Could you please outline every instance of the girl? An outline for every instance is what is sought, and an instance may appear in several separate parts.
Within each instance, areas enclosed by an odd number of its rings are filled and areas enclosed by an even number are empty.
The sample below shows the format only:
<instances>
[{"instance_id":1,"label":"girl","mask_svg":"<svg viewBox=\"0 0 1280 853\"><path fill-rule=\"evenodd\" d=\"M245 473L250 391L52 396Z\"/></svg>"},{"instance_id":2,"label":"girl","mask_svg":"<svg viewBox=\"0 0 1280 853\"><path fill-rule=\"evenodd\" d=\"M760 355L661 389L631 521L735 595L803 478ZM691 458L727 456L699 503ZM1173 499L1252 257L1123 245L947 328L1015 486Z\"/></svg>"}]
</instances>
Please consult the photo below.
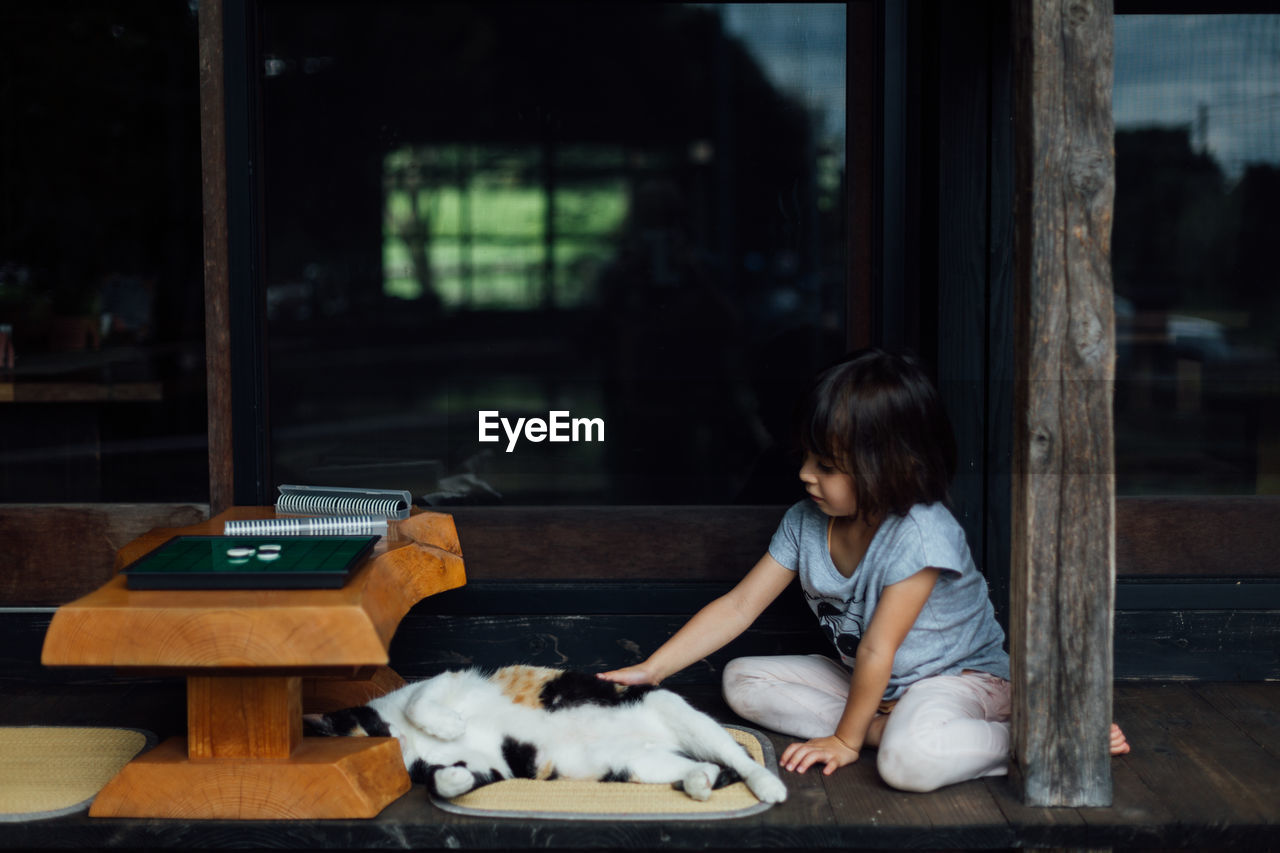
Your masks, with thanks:
<instances>
[{"instance_id":1,"label":"girl","mask_svg":"<svg viewBox=\"0 0 1280 853\"><path fill-rule=\"evenodd\" d=\"M877 769L887 784L903 790L926 791L969 779L1006 773L1009 750L1009 663L984 580L971 558L963 531L944 504L956 463L955 439L934 387L915 360L869 348L852 354L815 378L797 411L797 437L805 457L799 475L809 497L787 510L763 558L729 593L707 605L642 664L600 674L602 679L627 684L656 683L722 647L743 632L798 574L807 601L839 655L839 661L818 655L739 658L730 662L723 675L724 698L739 716L780 732L808 739L788 746L780 764L799 773L818 763L826 774L855 761L866 747L877 747ZM1112 725L1111 753L1129 751L1122 732Z\"/></svg>"}]
</instances>

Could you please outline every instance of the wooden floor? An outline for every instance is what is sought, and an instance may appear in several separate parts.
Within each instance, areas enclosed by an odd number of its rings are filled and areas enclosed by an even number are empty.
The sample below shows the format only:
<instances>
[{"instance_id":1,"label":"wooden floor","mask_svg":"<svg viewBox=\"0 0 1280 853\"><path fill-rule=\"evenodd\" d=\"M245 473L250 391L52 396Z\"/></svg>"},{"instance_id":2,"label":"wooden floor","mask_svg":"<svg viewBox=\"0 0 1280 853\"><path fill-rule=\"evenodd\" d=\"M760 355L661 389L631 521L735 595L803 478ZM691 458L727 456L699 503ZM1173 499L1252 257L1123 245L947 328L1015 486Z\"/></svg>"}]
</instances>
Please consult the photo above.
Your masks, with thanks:
<instances>
[{"instance_id":1,"label":"wooden floor","mask_svg":"<svg viewBox=\"0 0 1280 853\"><path fill-rule=\"evenodd\" d=\"M1135 747L1130 755L1113 759L1114 806L1100 809L1047 809L1023 807L1006 778L969 782L926 795L890 791L877 777L872 761L863 761L830 777L782 773L790 792L787 802L756 816L734 820L611 823L463 818L436 810L417 787L374 819L315 822L206 822L91 820L83 814L37 822L0 824L0 848L184 847L498 849L777 849L874 848L979 849L1026 847L1280 849L1280 683L1174 683L1119 684L1115 694L1115 715ZM123 679L113 684L6 684L0 702L0 725L71 724L121 725L146 728L163 737L181 732L185 723L181 682L133 682ZM681 693L726 722L736 721L709 689L682 688ZM789 739L775 736L779 754Z\"/></svg>"}]
</instances>

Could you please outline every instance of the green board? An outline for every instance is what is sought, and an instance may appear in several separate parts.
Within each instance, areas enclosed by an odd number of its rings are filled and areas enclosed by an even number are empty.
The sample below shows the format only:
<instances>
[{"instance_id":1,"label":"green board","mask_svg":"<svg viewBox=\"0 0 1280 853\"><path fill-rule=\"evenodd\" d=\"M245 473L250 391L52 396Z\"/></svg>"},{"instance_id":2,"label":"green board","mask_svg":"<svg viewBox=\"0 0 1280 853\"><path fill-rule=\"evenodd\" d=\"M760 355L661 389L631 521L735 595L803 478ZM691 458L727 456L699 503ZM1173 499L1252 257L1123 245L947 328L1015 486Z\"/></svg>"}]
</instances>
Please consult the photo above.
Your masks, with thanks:
<instances>
[{"instance_id":1,"label":"green board","mask_svg":"<svg viewBox=\"0 0 1280 853\"><path fill-rule=\"evenodd\" d=\"M238 537L234 536L177 536L123 569L129 589L268 589L339 588L345 583L351 571L363 561L380 537L376 536L333 536Z\"/></svg>"}]
</instances>

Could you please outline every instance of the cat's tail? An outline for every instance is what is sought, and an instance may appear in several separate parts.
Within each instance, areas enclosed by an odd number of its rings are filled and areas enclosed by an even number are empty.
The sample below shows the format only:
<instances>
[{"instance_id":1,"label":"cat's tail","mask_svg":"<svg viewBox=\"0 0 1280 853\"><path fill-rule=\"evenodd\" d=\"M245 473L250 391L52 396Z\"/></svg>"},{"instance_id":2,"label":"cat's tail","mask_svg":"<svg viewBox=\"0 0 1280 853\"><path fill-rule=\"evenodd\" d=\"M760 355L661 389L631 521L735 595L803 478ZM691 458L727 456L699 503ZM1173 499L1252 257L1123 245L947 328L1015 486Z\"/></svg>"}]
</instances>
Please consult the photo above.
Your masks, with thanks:
<instances>
[{"instance_id":1,"label":"cat's tail","mask_svg":"<svg viewBox=\"0 0 1280 853\"><path fill-rule=\"evenodd\" d=\"M376 710L367 706L358 706L323 714L303 714L303 730L305 735L318 736L348 736L389 737L390 731L385 720Z\"/></svg>"}]
</instances>

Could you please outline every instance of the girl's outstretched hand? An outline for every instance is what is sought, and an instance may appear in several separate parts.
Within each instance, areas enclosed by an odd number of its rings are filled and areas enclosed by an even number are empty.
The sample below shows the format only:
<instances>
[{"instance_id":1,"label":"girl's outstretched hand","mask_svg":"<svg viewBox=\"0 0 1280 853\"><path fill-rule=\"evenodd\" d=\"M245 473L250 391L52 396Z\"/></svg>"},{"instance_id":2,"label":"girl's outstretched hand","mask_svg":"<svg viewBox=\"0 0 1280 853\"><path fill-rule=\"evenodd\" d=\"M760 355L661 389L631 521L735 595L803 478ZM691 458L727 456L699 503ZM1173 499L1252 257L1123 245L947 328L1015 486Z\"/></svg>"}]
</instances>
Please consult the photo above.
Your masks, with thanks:
<instances>
[{"instance_id":1,"label":"girl's outstretched hand","mask_svg":"<svg viewBox=\"0 0 1280 853\"><path fill-rule=\"evenodd\" d=\"M656 685L660 682L645 668L644 663L597 674L599 679L626 685Z\"/></svg>"},{"instance_id":2,"label":"girl's outstretched hand","mask_svg":"<svg viewBox=\"0 0 1280 853\"><path fill-rule=\"evenodd\" d=\"M822 762L824 775L829 775L839 768L856 762L859 756L859 752L850 748L833 735L790 744L783 753L780 764L788 770L803 773L811 766Z\"/></svg>"}]
</instances>

